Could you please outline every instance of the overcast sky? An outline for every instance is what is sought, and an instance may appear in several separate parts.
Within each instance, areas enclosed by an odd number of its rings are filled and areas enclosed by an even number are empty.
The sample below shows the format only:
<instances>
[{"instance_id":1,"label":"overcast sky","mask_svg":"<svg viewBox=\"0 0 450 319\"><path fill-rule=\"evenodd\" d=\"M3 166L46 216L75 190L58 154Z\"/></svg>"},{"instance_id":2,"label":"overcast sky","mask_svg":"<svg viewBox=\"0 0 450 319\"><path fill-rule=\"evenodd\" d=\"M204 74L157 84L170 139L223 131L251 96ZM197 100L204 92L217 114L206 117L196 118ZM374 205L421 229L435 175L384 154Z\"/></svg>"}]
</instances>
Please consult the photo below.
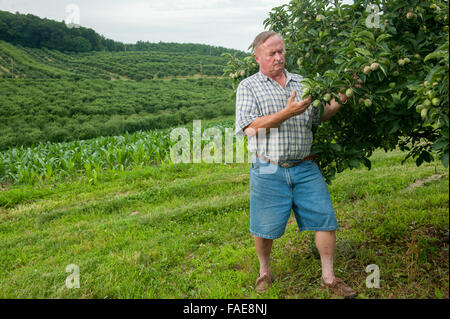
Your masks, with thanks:
<instances>
[{"instance_id":1,"label":"overcast sky","mask_svg":"<svg viewBox=\"0 0 450 319\"><path fill-rule=\"evenodd\" d=\"M126 43L134 43L140 40L154 42L202 43L247 51L248 47L258 33L263 30L263 23L272 8L290 2L289 0L146 0L11 0L0 0L0 10L23 13L29 13L58 21L75 21L77 15L66 11L74 3L79 10L79 22L81 26L91 28L108 38Z\"/></svg>"}]
</instances>

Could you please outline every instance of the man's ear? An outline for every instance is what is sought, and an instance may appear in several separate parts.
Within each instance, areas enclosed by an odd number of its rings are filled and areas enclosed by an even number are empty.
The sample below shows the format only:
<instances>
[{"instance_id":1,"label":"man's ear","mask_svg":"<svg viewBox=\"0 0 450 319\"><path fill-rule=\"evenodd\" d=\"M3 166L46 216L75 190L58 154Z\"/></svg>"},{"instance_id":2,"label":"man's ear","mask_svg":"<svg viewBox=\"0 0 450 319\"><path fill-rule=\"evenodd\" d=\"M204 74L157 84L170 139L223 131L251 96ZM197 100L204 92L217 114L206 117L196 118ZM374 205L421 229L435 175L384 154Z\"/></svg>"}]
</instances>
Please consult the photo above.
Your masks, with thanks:
<instances>
[{"instance_id":1,"label":"man's ear","mask_svg":"<svg viewBox=\"0 0 450 319\"><path fill-rule=\"evenodd\" d=\"M255 55L257 54L253 54L255 60L259 65L259 60L257 56Z\"/></svg>"}]
</instances>

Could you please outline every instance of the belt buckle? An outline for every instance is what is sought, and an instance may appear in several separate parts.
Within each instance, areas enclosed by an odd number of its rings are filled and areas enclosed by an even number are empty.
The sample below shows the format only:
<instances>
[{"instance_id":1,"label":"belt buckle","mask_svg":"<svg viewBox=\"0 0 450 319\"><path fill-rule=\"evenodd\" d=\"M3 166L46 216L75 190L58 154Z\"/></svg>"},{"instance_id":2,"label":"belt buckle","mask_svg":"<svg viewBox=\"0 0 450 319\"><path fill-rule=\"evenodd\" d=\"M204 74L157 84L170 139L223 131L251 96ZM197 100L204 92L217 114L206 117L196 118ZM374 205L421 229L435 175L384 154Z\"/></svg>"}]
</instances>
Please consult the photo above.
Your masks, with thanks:
<instances>
[{"instance_id":1,"label":"belt buckle","mask_svg":"<svg viewBox=\"0 0 450 319\"><path fill-rule=\"evenodd\" d=\"M284 162L280 164L281 167L286 168L290 168L291 166L291 164L287 162Z\"/></svg>"}]
</instances>

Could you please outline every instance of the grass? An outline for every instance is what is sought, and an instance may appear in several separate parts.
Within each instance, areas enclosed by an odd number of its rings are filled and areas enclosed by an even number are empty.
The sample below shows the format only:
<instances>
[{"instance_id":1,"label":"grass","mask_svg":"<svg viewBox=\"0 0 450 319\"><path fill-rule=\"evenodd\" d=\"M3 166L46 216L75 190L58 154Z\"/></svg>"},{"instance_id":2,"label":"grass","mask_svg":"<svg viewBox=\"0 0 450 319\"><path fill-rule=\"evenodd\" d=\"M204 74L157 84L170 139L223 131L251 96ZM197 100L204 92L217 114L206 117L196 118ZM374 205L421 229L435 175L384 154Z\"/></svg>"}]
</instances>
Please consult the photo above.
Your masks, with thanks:
<instances>
[{"instance_id":1,"label":"grass","mask_svg":"<svg viewBox=\"0 0 450 319\"><path fill-rule=\"evenodd\" d=\"M283 238L274 241L271 268L277 280L267 294L259 295L252 290L258 271L258 262L249 231L249 201L248 164L179 164L165 167L146 167L118 173L100 175L96 185L88 185L81 179L77 182L48 186L38 189L20 185L0 193L1 202L10 204L0 208L0 298L337 298L320 287L320 262L311 232L299 232L292 216ZM377 151L372 157L372 169L348 170L340 174L329 188L339 224L335 262L335 272L359 291L359 298L448 298L449 276L448 252L449 210L448 203L449 193L448 170L435 162L416 167L412 160L400 165L403 153ZM80 289L68 289L64 283L70 274L65 271L68 264L77 264L80 269ZM374 263L380 268L380 288L367 288L365 268ZM426 179L437 173L441 178ZM420 178L424 183L413 183Z\"/></svg>"}]
</instances>

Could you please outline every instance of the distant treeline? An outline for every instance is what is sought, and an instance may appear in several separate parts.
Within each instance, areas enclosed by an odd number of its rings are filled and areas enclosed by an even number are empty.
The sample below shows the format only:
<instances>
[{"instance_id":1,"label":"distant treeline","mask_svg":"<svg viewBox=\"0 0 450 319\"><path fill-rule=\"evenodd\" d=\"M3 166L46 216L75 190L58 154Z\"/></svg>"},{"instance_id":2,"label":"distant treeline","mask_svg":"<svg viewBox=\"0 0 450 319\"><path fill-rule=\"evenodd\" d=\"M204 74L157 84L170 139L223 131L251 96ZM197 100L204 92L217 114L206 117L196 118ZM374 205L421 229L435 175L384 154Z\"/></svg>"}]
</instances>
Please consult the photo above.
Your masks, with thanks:
<instances>
[{"instance_id":1,"label":"distant treeline","mask_svg":"<svg viewBox=\"0 0 450 319\"><path fill-rule=\"evenodd\" d=\"M9 42L13 44L36 48L45 48L68 52L108 51L124 51L126 46L122 43L107 39L94 31L94 30L82 27L76 28L68 28L64 22L59 22L48 19L42 19L34 15L28 14L12 13L4 11L0 11L0 39Z\"/></svg>"},{"instance_id":2,"label":"distant treeline","mask_svg":"<svg viewBox=\"0 0 450 319\"><path fill-rule=\"evenodd\" d=\"M221 56L222 53L229 53L234 54L238 57L244 57L248 55L242 51L221 47L202 44L184 43L168 43L164 42L154 43L139 41L135 44L126 44L126 51L145 51L162 52L183 53L187 53L200 55Z\"/></svg>"},{"instance_id":3,"label":"distant treeline","mask_svg":"<svg viewBox=\"0 0 450 319\"><path fill-rule=\"evenodd\" d=\"M187 43L163 43L165 42L154 43L139 41L135 44L126 44L108 39L91 29L82 27L70 28L63 22L40 18L34 15L28 14L12 13L4 11L0 11L0 39L13 44L28 47L41 49L44 48L66 52L75 52L108 51L112 52L123 51L144 51L185 53L203 55L219 56L224 52L235 54L241 57L245 56L245 53L237 50L207 45Z\"/></svg>"}]
</instances>

